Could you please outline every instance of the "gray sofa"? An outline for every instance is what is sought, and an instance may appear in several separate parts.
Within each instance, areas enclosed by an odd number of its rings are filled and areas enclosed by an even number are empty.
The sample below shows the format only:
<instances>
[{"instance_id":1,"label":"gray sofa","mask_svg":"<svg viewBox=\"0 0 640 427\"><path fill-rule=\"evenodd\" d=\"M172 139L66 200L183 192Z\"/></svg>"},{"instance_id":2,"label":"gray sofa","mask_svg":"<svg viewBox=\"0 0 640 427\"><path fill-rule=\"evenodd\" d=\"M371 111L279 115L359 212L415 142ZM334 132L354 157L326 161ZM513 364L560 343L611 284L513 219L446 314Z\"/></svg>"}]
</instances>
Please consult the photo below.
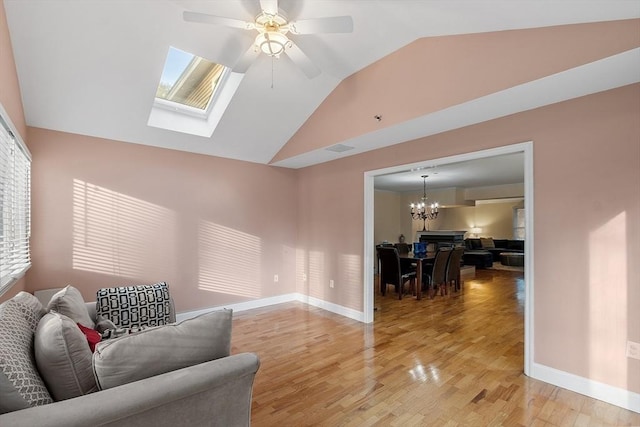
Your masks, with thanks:
<instances>
[{"instance_id":1,"label":"gray sofa","mask_svg":"<svg viewBox=\"0 0 640 427\"><path fill-rule=\"evenodd\" d=\"M16 378L16 369L21 368L13 362L22 357L9 352L14 346L17 331L31 328L33 336L42 332L40 327L35 326L47 316L59 318L59 313L47 313L35 297L22 292L12 299L0 304L0 401L0 426L101 426L105 425L124 426L249 426L250 422L253 380L259 367L259 358L253 353L230 355L231 322L212 326L214 333L229 337L220 345L203 343L215 349L214 359L118 385L75 397L44 404L21 400L30 392L19 389L20 383L12 390L11 378ZM117 355L110 356L107 350L119 346L121 350L133 336L137 341L147 336L157 340L159 334L173 331L183 337L185 328L194 328L194 324L206 333L208 328L202 326L207 319L203 318L189 324L185 322L151 328L140 333L113 339L110 344L99 343L93 356L94 361L103 356L102 364L109 363L109 357L116 357L113 367L118 367ZM40 369L34 365L34 347L37 347L38 338L27 338L23 340L27 353L27 368L36 370L45 379L44 383L53 397L50 380L46 381L48 368ZM174 348L177 353L184 352L188 357L192 357L189 346L179 345ZM95 310L89 309L90 314L95 316Z\"/></svg>"}]
</instances>

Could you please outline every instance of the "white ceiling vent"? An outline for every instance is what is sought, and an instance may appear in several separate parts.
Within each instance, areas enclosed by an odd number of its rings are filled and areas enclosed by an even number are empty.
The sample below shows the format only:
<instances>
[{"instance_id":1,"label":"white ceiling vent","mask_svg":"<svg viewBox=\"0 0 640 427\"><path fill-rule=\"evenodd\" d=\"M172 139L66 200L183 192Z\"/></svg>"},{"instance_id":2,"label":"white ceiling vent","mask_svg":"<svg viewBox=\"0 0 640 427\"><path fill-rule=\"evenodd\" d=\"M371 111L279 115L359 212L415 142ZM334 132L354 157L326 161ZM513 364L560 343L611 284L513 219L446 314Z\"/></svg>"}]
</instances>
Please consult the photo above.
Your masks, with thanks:
<instances>
[{"instance_id":1,"label":"white ceiling vent","mask_svg":"<svg viewBox=\"0 0 640 427\"><path fill-rule=\"evenodd\" d=\"M336 144L334 145L326 148L325 150L334 152L339 153L343 152L348 151L354 148L354 147L349 146L342 144Z\"/></svg>"}]
</instances>

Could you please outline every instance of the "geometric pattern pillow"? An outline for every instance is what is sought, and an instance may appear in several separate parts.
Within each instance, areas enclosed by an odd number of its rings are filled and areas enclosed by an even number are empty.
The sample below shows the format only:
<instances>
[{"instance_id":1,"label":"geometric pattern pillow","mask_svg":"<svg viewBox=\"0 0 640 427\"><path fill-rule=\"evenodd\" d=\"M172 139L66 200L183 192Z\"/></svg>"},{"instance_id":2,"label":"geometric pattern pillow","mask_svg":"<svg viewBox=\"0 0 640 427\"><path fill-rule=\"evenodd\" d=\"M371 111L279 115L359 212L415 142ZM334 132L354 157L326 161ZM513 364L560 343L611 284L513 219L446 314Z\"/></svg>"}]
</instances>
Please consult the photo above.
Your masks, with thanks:
<instances>
[{"instance_id":1,"label":"geometric pattern pillow","mask_svg":"<svg viewBox=\"0 0 640 427\"><path fill-rule=\"evenodd\" d=\"M96 308L97 315L110 320L118 328L133 328L164 325L170 323L171 302L168 287L164 281L153 285L142 285L105 288L97 290Z\"/></svg>"},{"instance_id":2,"label":"geometric pattern pillow","mask_svg":"<svg viewBox=\"0 0 640 427\"><path fill-rule=\"evenodd\" d=\"M40 302L34 295L24 291L21 291L10 299L16 302L21 306L21 311L28 322L31 329L35 331L41 318L45 315L47 311Z\"/></svg>"},{"instance_id":3,"label":"geometric pattern pillow","mask_svg":"<svg viewBox=\"0 0 640 427\"><path fill-rule=\"evenodd\" d=\"M150 326L141 326L143 327L122 328L118 328L108 329L101 333L101 341L117 338L124 336L133 334L144 330L150 328Z\"/></svg>"},{"instance_id":4,"label":"geometric pattern pillow","mask_svg":"<svg viewBox=\"0 0 640 427\"><path fill-rule=\"evenodd\" d=\"M32 328L33 322L25 317L25 306L13 300L8 300L0 305L0 364L0 413L4 413L39 405L53 403L51 396L37 370L34 355L33 347L34 329Z\"/></svg>"}]
</instances>

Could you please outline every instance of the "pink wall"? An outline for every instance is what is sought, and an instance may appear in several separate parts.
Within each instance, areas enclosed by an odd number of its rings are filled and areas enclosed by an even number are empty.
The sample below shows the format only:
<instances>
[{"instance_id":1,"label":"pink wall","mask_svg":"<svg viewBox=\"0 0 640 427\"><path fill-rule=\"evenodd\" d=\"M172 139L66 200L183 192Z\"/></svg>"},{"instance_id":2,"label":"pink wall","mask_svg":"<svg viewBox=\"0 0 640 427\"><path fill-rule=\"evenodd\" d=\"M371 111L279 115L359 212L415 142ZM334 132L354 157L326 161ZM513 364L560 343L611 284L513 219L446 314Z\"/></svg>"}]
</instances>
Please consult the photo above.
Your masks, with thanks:
<instances>
[{"instance_id":1,"label":"pink wall","mask_svg":"<svg viewBox=\"0 0 640 427\"><path fill-rule=\"evenodd\" d=\"M640 296L640 182L640 85L637 84L573 100L328 163L302 169L299 178L300 213L298 221L301 248L307 248L306 257L310 280L303 286L310 295L362 311L363 197L363 175L365 171L481 150L530 140L534 140L535 258L535 362L564 371L640 393L640 361L625 358L625 340L640 341L640 312L636 309ZM327 285L330 278L337 280L334 290Z\"/></svg>"},{"instance_id":2,"label":"pink wall","mask_svg":"<svg viewBox=\"0 0 640 427\"><path fill-rule=\"evenodd\" d=\"M32 191L32 267L27 276L29 290L52 288L71 284L79 288L87 301L94 299L96 290L101 287L162 281L169 283L179 312L285 294L294 291L297 203L296 196L296 171L254 164L28 127L28 135L33 156ZM279 282L274 284L273 275L279 274Z\"/></svg>"},{"instance_id":3,"label":"pink wall","mask_svg":"<svg viewBox=\"0 0 640 427\"><path fill-rule=\"evenodd\" d=\"M24 140L26 137L26 126L19 84L10 36L7 23L4 5L4 1L0 0L0 102L9 115L18 132Z\"/></svg>"},{"instance_id":4,"label":"pink wall","mask_svg":"<svg viewBox=\"0 0 640 427\"><path fill-rule=\"evenodd\" d=\"M640 46L640 20L631 20L606 22L427 38L419 39L343 80L272 160L274 162L340 142L421 116L486 95L616 54ZM385 119L381 122L373 121L374 114L381 114Z\"/></svg>"}]
</instances>

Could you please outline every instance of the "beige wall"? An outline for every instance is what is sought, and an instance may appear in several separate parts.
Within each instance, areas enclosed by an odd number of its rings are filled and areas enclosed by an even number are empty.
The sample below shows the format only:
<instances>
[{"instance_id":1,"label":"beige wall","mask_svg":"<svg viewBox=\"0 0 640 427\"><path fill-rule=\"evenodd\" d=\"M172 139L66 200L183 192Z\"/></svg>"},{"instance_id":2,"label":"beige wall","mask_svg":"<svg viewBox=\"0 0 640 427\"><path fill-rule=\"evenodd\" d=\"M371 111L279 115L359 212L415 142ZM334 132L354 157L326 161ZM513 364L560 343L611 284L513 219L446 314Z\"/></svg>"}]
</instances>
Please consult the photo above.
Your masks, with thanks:
<instances>
[{"instance_id":1,"label":"beige wall","mask_svg":"<svg viewBox=\"0 0 640 427\"><path fill-rule=\"evenodd\" d=\"M524 185L519 183L486 187L456 188L426 190L429 201L437 202L441 205L449 206L440 209L438 217L434 220L428 221L428 230L460 230L469 231L474 225L483 228L482 237L512 238L512 208L515 203L505 204L501 206L488 206L479 201L477 206L473 206L473 200L480 199L495 199L519 197L524 197ZM417 232L422 231L424 224L422 220L412 220L408 213L401 217L401 230L407 236L411 236L410 242L416 240ZM422 192L403 192L401 202L405 205L421 200ZM471 206L462 206L466 204Z\"/></svg>"},{"instance_id":2,"label":"beige wall","mask_svg":"<svg viewBox=\"0 0 640 427\"><path fill-rule=\"evenodd\" d=\"M79 288L86 300L94 300L96 290L101 287L162 281L169 283L179 311L198 309L294 292L297 207L296 192L296 171L248 163L33 128L29 128L29 144L33 155L32 180L32 252L33 266L27 274L28 288L32 290L73 285ZM274 284L273 275L279 274L279 282Z\"/></svg>"},{"instance_id":3,"label":"beige wall","mask_svg":"<svg viewBox=\"0 0 640 427\"><path fill-rule=\"evenodd\" d=\"M365 171L443 157L532 140L534 144L534 176L535 314L535 362L564 371L640 393L640 361L625 358L625 340L640 341L640 313L636 308L640 294L640 243L640 85L636 84L538 109L301 170L299 180L305 192L301 194L300 206L309 206L311 213L299 217L300 246L322 261L322 268L313 274L319 277L316 283L307 285L309 294L359 310L363 308L362 262L363 246L363 175ZM346 259L351 272L349 278L330 290L326 281L343 273Z\"/></svg>"},{"instance_id":4,"label":"beige wall","mask_svg":"<svg viewBox=\"0 0 640 427\"><path fill-rule=\"evenodd\" d=\"M499 239L513 239L513 208L521 202L512 202L510 203L500 203L480 204L474 207L466 207L448 208L442 209L442 221L440 224L442 229L453 230L463 230L470 231L474 225L482 229L482 232L478 234L478 237L491 237Z\"/></svg>"},{"instance_id":5,"label":"beige wall","mask_svg":"<svg viewBox=\"0 0 640 427\"><path fill-rule=\"evenodd\" d=\"M428 222L430 230L462 230L470 232L474 225L483 229L479 237L492 237L500 239L511 239L513 235L513 208L523 202L509 202L507 203L486 203L472 206L441 208L437 219ZM376 236L380 234L379 229L394 229L399 226L400 233L405 235L407 243L416 241L417 232L422 231L423 221L410 219L408 206L409 202L419 200L420 196L408 195L402 193L384 192L376 191L376 204L380 193L387 193L399 198L395 203L401 207L399 215L387 215L376 208L375 212L374 241L378 244L380 240ZM435 191L428 194L436 194ZM464 237L470 237L467 233Z\"/></svg>"},{"instance_id":6,"label":"beige wall","mask_svg":"<svg viewBox=\"0 0 640 427\"><path fill-rule=\"evenodd\" d=\"M399 241L400 234L403 234L401 230L401 217L405 210L402 201L402 195L397 192L376 190L374 196L374 243L378 244L384 241L395 243ZM405 235L406 241L411 242L411 236Z\"/></svg>"}]
</instances>

